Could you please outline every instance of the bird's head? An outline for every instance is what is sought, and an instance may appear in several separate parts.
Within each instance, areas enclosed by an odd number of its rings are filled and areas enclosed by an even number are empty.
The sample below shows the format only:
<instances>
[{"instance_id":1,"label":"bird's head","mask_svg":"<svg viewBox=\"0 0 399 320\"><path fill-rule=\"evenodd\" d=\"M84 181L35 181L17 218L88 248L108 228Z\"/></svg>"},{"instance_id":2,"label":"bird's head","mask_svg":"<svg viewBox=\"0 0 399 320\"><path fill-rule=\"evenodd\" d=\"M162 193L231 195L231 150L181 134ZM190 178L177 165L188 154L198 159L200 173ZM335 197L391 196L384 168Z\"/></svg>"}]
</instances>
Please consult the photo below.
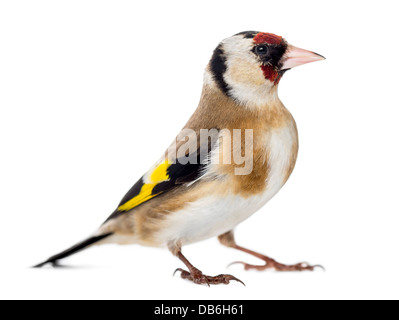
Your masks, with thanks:
<instances>
[{"instance_id":1,"label":"bird's head","mask_svg":"<svg viewBox=\"0 0 399 320\"><path fill-rule=\"evenodd\" d=\"M289 44L284 38L270 33L250 31L237 34L222 41L215 50L207 70L211 77L207 79L213 81L224 93L238 102L244 104L264 104L266 100L271 98L270 94L277 93L276 89L284 73L291 68L308 63L326 59L320 55L313 52L298 48Z\"/></svg>"}]
</instances>

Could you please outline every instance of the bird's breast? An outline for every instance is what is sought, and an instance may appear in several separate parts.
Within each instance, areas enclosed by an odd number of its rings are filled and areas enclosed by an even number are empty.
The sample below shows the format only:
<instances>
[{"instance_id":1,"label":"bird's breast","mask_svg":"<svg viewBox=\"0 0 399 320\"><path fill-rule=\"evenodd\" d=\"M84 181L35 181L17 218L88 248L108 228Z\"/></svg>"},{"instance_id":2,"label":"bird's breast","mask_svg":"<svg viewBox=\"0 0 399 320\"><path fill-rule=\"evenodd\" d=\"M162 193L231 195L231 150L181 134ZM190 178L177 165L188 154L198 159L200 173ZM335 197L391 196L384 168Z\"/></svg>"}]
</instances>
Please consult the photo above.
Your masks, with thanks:
<instances>
[{"instance_id":1,"label":"bird's breast","mask_svg":"<svg viewBox=\"0 0 399 320\"><path fill-rule=\"evenodd\" d=\"M230 159L233 159L232 163L227 164L222 161L214 168L210 167L219 178L228 181L226 190L231 193L246 198L251 198L259 196L267 202L285 184L292 172L296 162L298 151L298 136L295 121L290 116L283 125L273 128L267 126L263 127L254 128L250 134L242 134L242 138L241 143L236 143L233 136L233 148L227 150L227 152L231 152ZM226 149L222 144L218 149L219 158L226 158ZM238 157L239 161L237 162L237 154L242 155ZM211 163L218 160L212 159Z\"/></svg>"}]
</instances>

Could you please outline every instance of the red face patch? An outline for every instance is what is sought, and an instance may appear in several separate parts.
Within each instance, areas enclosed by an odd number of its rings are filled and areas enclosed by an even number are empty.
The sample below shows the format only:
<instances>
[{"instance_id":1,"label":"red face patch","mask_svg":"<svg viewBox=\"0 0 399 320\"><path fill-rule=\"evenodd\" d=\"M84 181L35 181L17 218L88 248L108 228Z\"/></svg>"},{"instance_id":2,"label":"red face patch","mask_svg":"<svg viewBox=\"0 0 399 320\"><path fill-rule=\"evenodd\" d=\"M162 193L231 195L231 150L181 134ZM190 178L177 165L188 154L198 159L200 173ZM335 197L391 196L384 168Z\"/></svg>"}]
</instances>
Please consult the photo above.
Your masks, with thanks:
<instances>
[{"instance_id":1,"label":"red face patch","mask_svg":"<svg viewBox=\"0 0 399 320\"><path fill-rule=\"evenodd\" d=\"M254 42L257 44L267 43L273 45L278 45L282 44L283 40L283 38L274 34L268 33L258 33L254 38Z\"/></svg>"},{"instance_id":2,"label":"red face patch","mask_svg":"<svg viewBox=\"0 0 399 320\"><path fill-rule=\"evenodd\" d=\"M274 82L275 85L278 85L282 77L282 75L271 66L266 66L262 65L261 68L266 79L267 79L272 82Z\"/></svg>"},{"instance_id":3,"label":"red face patch","mask_svg":"<svg viewBox=\"0 0 399 320\"><path fill-rule=\"evenodd\" d=\"M265 78L271 81L271 82L275 82L279 81L279 75L278 71L277 71L271 66L266 66L262 65L261 68L264 74Z\"/></svg>"}]
</instances>

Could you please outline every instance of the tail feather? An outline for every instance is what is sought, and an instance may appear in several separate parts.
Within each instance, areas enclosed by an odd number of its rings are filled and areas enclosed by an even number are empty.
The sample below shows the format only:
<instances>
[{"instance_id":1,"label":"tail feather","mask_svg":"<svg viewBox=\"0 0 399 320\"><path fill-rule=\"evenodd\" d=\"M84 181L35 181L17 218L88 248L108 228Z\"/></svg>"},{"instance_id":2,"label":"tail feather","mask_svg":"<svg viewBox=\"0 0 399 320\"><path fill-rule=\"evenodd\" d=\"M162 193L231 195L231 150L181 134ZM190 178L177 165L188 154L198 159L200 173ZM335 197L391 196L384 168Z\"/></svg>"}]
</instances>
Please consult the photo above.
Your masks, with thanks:
<instances>
[{"instance_id":1,"label":"tail feather","mask_svg":"<svg viewBox=\"0 0 399 320\"><path fill-rule=\"evenodd\" d=\"M112 235L112 232L107 234L93 237L89 238L62 252L50 258L44 262L33 267L36 268L40 268L46 265L47 264L51 264L56 265L57 261L68 257L79 252L100 241Z\"/></svg>"}]
</instances>

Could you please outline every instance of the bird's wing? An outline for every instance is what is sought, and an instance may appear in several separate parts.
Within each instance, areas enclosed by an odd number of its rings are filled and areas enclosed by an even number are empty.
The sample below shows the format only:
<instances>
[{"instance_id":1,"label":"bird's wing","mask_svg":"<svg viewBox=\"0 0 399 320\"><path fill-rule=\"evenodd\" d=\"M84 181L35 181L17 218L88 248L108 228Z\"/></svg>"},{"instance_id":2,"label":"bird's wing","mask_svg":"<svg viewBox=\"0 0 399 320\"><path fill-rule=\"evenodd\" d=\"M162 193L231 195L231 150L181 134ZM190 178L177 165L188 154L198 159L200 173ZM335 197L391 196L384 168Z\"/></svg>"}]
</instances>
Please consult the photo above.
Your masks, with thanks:
<instances>
[{"instance_id":1,"label":"bird's wing","mask_svg":"<svg viewBox=\"0 0 399 320\"><path fill-rule=\"evenodd\" d=\"M169 160L164 160L156 165L137 182L124 197L115 211L107 220L108 221L134 209L156 197L166 193L180 186L188 185L197 181L206 170L206 161L201 160L201 156L198 152L196 163L192 163L182 164L187 161L179 161L179 159L171 163Z\"/></svg>"}]
</instances>

